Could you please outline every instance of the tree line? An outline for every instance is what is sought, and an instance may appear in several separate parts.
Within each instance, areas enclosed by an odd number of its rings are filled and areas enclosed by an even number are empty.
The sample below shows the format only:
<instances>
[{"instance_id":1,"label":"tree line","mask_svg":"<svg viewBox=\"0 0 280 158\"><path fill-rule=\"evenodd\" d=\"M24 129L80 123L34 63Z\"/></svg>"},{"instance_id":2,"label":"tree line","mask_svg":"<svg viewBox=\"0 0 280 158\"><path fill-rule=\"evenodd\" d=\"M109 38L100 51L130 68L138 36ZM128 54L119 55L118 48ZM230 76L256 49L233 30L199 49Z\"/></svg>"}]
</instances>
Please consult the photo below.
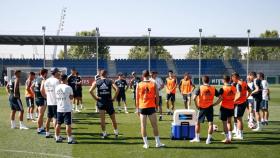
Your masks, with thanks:
<instances>
[{"instance_id":1,"label":"tree line","mask_svg":"<svg viewBox=\"0 0 280 158\"><path fill-rule=\"evenodd\" d=\"M236 48L221 46L202 46L201 51L201 59L222 59L226 60L233 59L247 59L247 52L242 53L240 48ZM249 57L250 60L280 60L280 47L251 47ZM67 57L77 59L92 59L96 58L96 46L94 43L93 45L83 46L78 45L76 46L70 46L67 51ZM147 59L149 54L148 46L133 46L129 51L128 55L128 59ZM151 59L172 59L171 53L163 46L152 46L151 49ZM199 59L199 49L198 45L194 45L189 48L186 52L185 59ZM99 59L110 59L110 47L105 45L100 44L98 49L99 53ZM260 34L259 38L279 38L279 33L275 30L266 30L265 32ZM75 36L95 36L97 31L93 30L91 31L85 31L77 32ZM63 50L61 50L58 55L58 58L62 59L64 58L63 54Z\"/></svg>"}]
</instances>

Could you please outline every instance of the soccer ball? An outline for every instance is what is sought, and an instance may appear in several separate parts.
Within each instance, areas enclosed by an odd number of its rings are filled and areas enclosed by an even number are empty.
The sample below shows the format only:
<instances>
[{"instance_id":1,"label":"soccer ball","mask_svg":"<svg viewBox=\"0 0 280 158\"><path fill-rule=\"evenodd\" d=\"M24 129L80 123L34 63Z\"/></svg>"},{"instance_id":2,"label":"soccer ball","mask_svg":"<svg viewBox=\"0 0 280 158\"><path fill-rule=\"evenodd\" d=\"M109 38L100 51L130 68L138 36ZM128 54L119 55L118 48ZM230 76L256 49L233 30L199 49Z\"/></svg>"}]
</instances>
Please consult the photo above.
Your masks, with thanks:
<instances>
[{"instance_id":1,"label":"soccer ball","mask_svg":"<svg viewBox=\"0 0 280 158\"><path fill-rule=\"evenodd\" d=\"M248 128L253 129L257 128L256 127L256 124L253 122L248 122Z\"/></svg>"},{"instance_id":2,"label":"soccer ball","mask_svg":"<svg viewBox=\"0 0 280 158\"><path fill-rule=\"evenodd\" d=\"M218 130L218 126L214 124L213 127L213 131L217 132Z\"/></svg>"}]
</instances>

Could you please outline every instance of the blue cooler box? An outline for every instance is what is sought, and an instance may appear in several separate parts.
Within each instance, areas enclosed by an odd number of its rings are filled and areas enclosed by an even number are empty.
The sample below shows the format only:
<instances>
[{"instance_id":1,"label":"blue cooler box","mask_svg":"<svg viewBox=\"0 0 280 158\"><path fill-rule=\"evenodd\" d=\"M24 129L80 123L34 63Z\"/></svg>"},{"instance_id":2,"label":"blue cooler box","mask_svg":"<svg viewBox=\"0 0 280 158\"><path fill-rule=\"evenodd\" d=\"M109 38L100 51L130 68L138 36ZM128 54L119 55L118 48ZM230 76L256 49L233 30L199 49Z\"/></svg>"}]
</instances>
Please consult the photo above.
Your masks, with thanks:
<instances>
[{"instance_id":1,"label":"blue cooler box","mask_svg":"<svg viewBox=\"0 0 280 158\"><path fill-rule=\"evenodd\" d=\"M196 114L195 110L186 109L182 109L180 110L175 110L173 117L173 122L171 128L171 139L174 140L180 140L193 139L195 136L195 130L196 118Z\"/></svg>"}]
</instances>

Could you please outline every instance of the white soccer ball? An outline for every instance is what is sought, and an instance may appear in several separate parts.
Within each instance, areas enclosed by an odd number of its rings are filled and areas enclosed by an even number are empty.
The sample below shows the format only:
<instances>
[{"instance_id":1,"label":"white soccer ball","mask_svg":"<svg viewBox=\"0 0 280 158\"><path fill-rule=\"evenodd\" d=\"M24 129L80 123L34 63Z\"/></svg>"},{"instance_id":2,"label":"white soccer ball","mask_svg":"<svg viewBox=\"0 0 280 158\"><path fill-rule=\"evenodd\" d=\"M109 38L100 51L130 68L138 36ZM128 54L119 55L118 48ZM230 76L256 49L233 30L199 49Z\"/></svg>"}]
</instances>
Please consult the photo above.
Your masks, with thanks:
<instances>
[{"instance_id":1,"label":"white soccer ball","mask_svg":"<svg viewBox=\"0 0 280 158\"><path fill-rule=\"evenodd\" d=\"M256 124L253 122L248 122L248 128L253 129L257 128L256 127Z\"/></svg>"},{"instance_id":2,"label":"white soccer ball","mask_svg":"<svg viewBox=\"0 0 280 158\"><path fill-rule=\"evenodd\" d=\"M214 124L213 127L213 131L217 132L218 130L218 126Z\"/></svg>"}]
</instances>

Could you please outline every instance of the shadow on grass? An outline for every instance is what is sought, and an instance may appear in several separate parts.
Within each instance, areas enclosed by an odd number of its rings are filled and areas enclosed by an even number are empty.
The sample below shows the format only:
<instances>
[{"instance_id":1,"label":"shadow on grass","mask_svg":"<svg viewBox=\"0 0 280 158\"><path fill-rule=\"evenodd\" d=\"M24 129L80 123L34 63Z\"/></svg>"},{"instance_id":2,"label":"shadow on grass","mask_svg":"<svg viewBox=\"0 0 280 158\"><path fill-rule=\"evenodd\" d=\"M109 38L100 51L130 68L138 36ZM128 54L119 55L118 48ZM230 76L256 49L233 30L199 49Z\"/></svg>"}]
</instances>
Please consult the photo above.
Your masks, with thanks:
<instances>
[{"instance_id":1,"label":"shadow on grass","mask_svg":"<svg viewBox=\"0 0 280 158\"><path fill-rule=\"evenodd\" d=\"M193 149L202 150L217 149L237 149L237 147L231 146L224 147L220 147L206 146L208 147L202 146L193 146L179 147L170 147L167 146L163 148L170 149Z\"/></svg>"}]
</instances>

